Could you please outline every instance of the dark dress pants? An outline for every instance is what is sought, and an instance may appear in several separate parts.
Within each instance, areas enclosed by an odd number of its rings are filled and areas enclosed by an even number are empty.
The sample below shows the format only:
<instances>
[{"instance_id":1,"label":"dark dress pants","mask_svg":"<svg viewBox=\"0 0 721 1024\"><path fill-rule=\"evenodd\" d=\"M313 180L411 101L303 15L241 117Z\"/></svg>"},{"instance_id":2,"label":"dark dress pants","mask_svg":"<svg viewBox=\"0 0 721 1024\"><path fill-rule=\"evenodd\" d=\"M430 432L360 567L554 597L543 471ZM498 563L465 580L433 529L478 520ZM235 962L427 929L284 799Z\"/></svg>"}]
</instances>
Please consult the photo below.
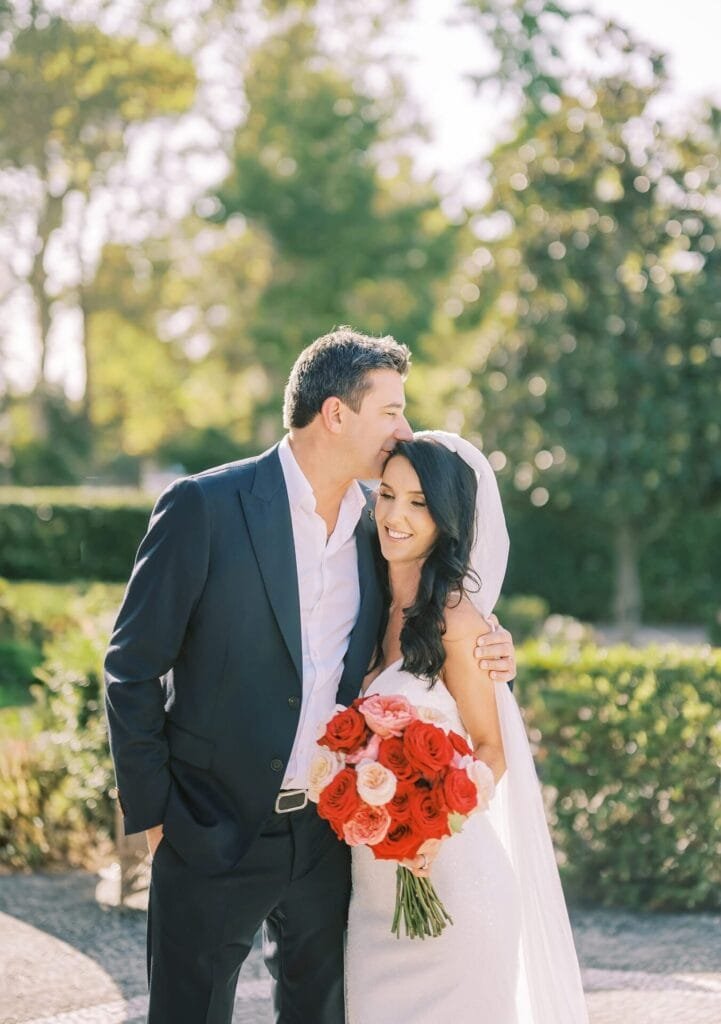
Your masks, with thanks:
<instances>
[{"instance_id":1,"label":"dark dress pants","mask_svg":"<svg viewBox=\"0 0 721 1024\"><path fill-rule=\"evenodd\" d=\"M148 925L148 957L150 998L148 1024L230 1024L239 970L250 949L257 929L264 921L264 955L272 980L276 1024L344 1024L343 950L350 886L350 856L311 804L303 810L283 815L273 814L238 866L226 874L206 877L190 869L164 837L153 859Z\"/></svg>"}]
</instances>

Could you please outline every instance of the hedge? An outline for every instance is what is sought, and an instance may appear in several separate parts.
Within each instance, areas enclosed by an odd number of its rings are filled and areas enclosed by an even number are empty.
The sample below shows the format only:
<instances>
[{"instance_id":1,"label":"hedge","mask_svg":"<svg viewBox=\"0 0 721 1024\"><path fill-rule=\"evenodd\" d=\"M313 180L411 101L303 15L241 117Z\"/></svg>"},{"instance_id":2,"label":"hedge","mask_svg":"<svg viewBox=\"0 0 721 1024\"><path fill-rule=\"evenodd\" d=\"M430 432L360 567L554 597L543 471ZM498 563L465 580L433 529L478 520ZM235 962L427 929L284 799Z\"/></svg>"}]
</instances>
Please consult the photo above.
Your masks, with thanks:
<instances>
[{"instance_id":1,"label":"hedge","mask_svg":"<svg viewBox=\"0 0 721 1024\"><path fill-rule=\"evenodd\" d=\"M573 901L655 909L718 909L721 905L721 721L721 649L559 647L531 640L519 649L518 695L534 747L567 893ZM32 729L27 723L28 708L0 710L0 865L17 869L52 864L88 864L108 847L111 834L113 781L101 704L101 661L122 587L97 585L78 587L0 581L0 617L6 642L40 644L43 662L36 672ZM542 604L527 601L507 606L518 627L544 612ZM23 712L24 724L18 729L6 728L9 713Z\"/></svg>"},{"instance_id":2,"label":"hedge","mask_svg":"<svg viewBox=\"0 0 721 1024\"><path fill-rule=\"evenodd\" d=\"M532 740L537 747L537 765L550 803L555 843L560 856L567 893L577 901L654 909L718 909L721 905L721 719L721 650L709 648L585 648L579 653L531 642L520 652L518 690Z\"/></svg>"},{"instance_id":3,"label":"hedge","mask_svg":"<svg viewBox=\"0 0 721 1024\"><path fill-rule=\"evenodd\" d=\"M505 504L511 542L511 551L504 593L536 594L545 598L553 611L589 621L606 621L611 618L614 560L608 535L574 509L560 511L549 505L536 509L516 498ZM721 514L709 511L689 511L683 518L670 524L666 532L642 551L640 565L645 621L711 625L721 607Z\"/></svg>"},{"instance_id":4,"label":"hedge","mask_svg":"<svg viewBox=\"0 0 721 1024\"><path fill-rule=\"evenodd\" d=\"M13 579L126 581L139 542L145 531L152 506L151 497L138 491L71 488L24 489L0 487L0 575ZM536 510L519 498L506 503L512 546L505 589L505 595L536 594L545 600L553 612L600 622L610 617L613 559L605 536L575 510L560 511L548 506ZM721 517L706 513L691 513L643 552L641 563L645 621L705 623L712 627L721 605Z\"/></svg>"},{"instance_id":5,"label":"hedge","mask_svg":"<svg viewBox=\"0 0 721 1024\"><path fill-rule=\"evenodd\" d=\"M0 580L0 618L5 635L21 646L31 635L41 644L42 664L34 666L33 707L0 709L0 866L19 869L58 865L85 866L95 863L99 855L109 852L113 818L112 791L113 781L102 702L102 660L122 588L97 585L82 588L39 584L13 584Z\"/></svg>"},{"instance_id":6,"label":"hedge","mask_svg":"<svg viewBox=\"0 0 721 1024\"><path fill-rule=\"evenodd\" d=\"M0 575L12 579L63 581L79 579L95 579L103 581L123 581L129 576L137 546L147 527L152 501L142 492L102 491L68 488L28 489L2 488L0 494Z\"/></svg>"}]
</instances>

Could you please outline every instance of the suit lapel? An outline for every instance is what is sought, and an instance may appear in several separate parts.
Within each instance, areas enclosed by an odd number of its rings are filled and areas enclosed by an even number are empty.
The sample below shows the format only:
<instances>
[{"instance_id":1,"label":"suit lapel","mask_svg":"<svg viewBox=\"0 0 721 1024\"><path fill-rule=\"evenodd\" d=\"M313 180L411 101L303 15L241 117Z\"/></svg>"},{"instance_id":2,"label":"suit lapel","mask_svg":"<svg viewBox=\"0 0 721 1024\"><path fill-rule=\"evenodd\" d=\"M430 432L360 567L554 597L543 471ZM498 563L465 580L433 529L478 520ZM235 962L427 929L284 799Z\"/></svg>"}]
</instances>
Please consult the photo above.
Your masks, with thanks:
<instances>
[{"instance_id":1,"label":"suit lapel","mask_svg":"<svg viewBox=\"0 0 721 1024\"><path fill-rule=\"evenodd\" d=\"M258 459L253 485L250 491L239 491L252 546L275 617L300 679L302 680L302 658L300 612L296 564L291 517L285 482L276 446Z\"/></svg>"}]
</instances>

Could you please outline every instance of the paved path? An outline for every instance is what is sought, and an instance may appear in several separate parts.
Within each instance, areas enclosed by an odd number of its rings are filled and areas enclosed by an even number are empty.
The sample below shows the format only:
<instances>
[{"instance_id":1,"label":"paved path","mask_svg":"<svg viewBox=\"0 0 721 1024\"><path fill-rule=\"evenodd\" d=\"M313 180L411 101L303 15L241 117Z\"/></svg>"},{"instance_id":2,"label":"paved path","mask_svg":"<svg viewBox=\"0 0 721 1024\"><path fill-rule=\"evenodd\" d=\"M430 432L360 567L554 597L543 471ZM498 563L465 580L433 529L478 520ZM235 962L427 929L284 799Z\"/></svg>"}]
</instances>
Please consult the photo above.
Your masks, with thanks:
<instances>
[{"instance_id":1,"label":"paved path","mask_svg":"<svg viewBox=\"0 0 721 1024\"><path fill-rule=\"evenodd\" d=\"M96 901L97 876L87 873L0 877L0 1024L142 1024L146 1006L144 967L145 916L142 911L104 907ZM648 915L602 910L574 912L573 924L582 964L592 1024L721 1024L721 915ZM242 970L233 1024L271 1024L268 979L257 947Z\"/></svg>"}]
</instances>

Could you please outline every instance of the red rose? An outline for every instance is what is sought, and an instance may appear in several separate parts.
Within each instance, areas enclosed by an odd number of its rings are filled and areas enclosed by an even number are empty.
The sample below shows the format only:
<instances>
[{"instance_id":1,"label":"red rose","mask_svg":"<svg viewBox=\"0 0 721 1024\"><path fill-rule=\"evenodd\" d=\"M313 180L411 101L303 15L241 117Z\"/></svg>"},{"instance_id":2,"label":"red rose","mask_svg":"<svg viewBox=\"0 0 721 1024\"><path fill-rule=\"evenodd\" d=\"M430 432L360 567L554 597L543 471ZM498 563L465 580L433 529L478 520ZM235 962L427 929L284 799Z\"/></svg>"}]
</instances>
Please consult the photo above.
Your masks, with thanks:
<instances>
[{"instance_id":1,"label":"red rose","mask_svg":"<svg viewBox=\"0 0 721 1024\"><path fill-rule=\"evenodd\" d=\"M319 744L337 752L351 753L365 744L369 732L364 717L355 709L351 707L338 712L328 722L324 735L318 740Z\"/></svg>"},{"instance_id":2,"label":"red rose","mask_svg":"<svg viewBox=\"0 0 721 1024\"><path fill-rule=\"evenodd\" d=\"M445 732L436 725L419 720L410 723L405 730L403 737L404 751L411 766L425 775L435 775L450 764L453 758L454 749Z\"/></svg>"},{"instance_id":3,"label":"red rose","mask_svg":"<svg viewBox=\"0 0 721 1024\"><path fill-rule=\"evenodd\" d=\"M399 737L389 737L381 741L377 758L380 763L394 773L399 780L412 780L418 778L418 773L409 762L404 749L403 739Z\"/></svg>"},{"instance_id":4,"label":"red rose","mask_svg":"<svg viewBox=\"0 0 721 1024\"><path fill-rule=\"evenodd\" d=\"M452 730L448 732L448 738L455 751L461 755L461 756L472 755L473 752L465 737Z\"/></svg>"},{"instance_id":5,"label":"red rose","mask_svg":"<svg viewBox=\"0 0 721 1024\"><path fill-rule=\"evenodd\" d=\"M415 787L409 798L411 821L424 840L432 838L439 839L451 834L448 822L448 808L445 802L440 786L434 786L429 788L421 787Z\"/></svg>"},{"instance_id":6,"label":"red rose","mask_svg":"<svg viewBox=\"0 0 721 1024\"><path fill-rule=\"evenodd\" d=\"M339 838L343 839L343 826L353 815L360 805L360 798L357 792L355 771L351 768L345 768L338 772L321 792L318 800L317 809L319 816L329 821Z\"/></svg>"},{"instance_id":7,"label":"red rose","mask_svg":"<svg viewBox=\"0 0 721 1024\"><path fill-rule=\"evenodd\" d=\"M449 769L442 782L444 799L449 809L464 815L470 813L476 808L478 800L478 793L476 785L469 777L465 770L457 769Z\"/></svg>"},{"instance_id":8,"label":"red rose","mask_svg":"<svg viewBox=\"0 0 721 1024\"><path fill-rule=\"evenodd\" d=\"M407 822L411 820L410 802L412 794L415 788L413 784L406 781L399 781L395 793L393 797L386 806L391 815L394 824L402 822Z\"/></svg>"},{"instance_id":9,"label":"red rose","mask_svg":"<svg viewBox=\"0 0 721 1024\"><path fill-rule=\"evenodd\" d=\"M415 856L424 839L410 822L393 821L389 830L384 839L379 843L371 847L375 857L379 859L394 860L398 861Z\"/></svg>"}]
</instances>

